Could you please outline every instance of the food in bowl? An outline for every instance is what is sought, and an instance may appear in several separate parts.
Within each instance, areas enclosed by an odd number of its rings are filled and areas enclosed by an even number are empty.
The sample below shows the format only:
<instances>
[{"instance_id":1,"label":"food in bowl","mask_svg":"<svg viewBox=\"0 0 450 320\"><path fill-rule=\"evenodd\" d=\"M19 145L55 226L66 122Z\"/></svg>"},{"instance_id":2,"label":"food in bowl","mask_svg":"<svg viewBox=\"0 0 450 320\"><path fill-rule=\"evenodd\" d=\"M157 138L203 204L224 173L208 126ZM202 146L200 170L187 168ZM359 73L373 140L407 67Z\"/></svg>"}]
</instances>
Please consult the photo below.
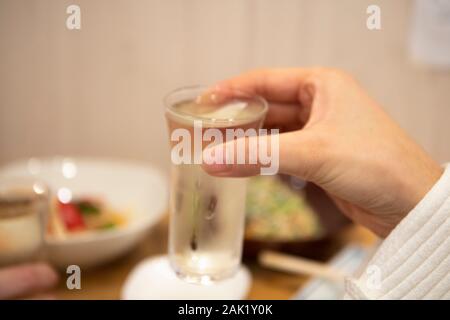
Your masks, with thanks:
<instances>
[{"instance_id":1,"label":"food in bowl","mask_svg":"<svg viewBox=\"0 0 450 320\"><path fill-rule=\"evenodd\" d=\"M265 241L284 241L313 240L321 238L325 232L319 216L315 212L311 205L307 201L305 196L292 188L278 176L259 176L250 178L248 187L246 211L246 222L245 239Z\"/></svg>"},{"instance_id":2,"label":"food in bowl","mask_svg":"<svg viewBox=\"0 0 450 320\"><path fill-rule=\"evenodd\" d=\"M98 198L88 197L82 197L74 200L64 202L57 198L53 200L48 228L48 234L59 237L72 234L77 234L92 231L102 231L116 229L124 226L128 223L125 213L114 209L107 203Z\"/></svg>"},{"instance_id":3,"label":"food in bowl","mask_svg":"<svg viewBox=\"0 0 450 320\"><path fill-rule=\"evenodd\" d=\"M56 234L52 229L52 221L60 218L54 214L57 210L47 210L47 220L51 226L45 236L45 250L48 261L57 267L65 270L68 265L77 264L83 269L104 264L118 258L131 250L148 235L150 230L159 222L166 213L167 199L167 181L164 175L157 169L146 163L132 162L113 159L52 157L50 158L35 158L17 161L0 167L0 184L7 179L18 177L41 181L50 189L52 193L65 202L78 200L87 198L101 203L109 210L122 214L125 220L123 224L117 224L114 228L98 229L85 229L75 232L67 232L61 227L62 235ZM53 197L50 205L55 206Z\"/></svg>"}]
</instances>

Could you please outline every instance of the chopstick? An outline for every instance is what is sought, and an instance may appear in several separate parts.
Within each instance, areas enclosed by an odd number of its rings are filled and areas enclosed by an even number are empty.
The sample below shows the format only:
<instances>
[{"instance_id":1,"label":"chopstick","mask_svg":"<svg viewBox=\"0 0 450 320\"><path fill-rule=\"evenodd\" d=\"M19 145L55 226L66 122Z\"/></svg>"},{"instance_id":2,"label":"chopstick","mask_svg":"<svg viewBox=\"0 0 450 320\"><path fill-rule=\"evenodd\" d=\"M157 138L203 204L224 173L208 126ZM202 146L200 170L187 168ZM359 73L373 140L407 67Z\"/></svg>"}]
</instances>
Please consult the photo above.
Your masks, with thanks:
<instances>
[{"instance_id":1,"label":"chopstick","mask_svg":"<svg viewBox=\"0 0 450 320\"><path fill-rule=\"evenodd\" d=\"M261 265L272 269L295 274L304 274L318 277L333 281L342 283L346 275L341 271L327 265L327 264L318 262L308 259L272 251L264 251L259 254L258 259Z\"/></svg>"}]
</instances>

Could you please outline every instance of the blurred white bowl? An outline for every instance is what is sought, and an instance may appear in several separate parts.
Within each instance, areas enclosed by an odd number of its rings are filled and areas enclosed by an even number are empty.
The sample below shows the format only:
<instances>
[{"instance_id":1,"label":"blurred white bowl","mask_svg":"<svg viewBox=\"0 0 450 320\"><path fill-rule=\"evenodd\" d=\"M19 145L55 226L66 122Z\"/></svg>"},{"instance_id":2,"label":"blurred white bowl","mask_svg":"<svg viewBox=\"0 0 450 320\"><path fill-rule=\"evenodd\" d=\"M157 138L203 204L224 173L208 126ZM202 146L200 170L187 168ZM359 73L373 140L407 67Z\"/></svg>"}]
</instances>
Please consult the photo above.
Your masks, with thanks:
<instances>
[{"instance_id":1,"label":"blurred white bowl","mask_svg":"<svg viewBox=\"0 0 450 320\"><path fill-rule=\"evenodd\" d=\"M47 258L55 265L62 268L75 264L85 268L99 265L115 259L129 251L146 235L147 231L159 221L166 211L167 205L167 183L165 178L159 171L148 165L114 160L107 160L91 158L72 158L56 157L42 159L34 158L24 161L14 162L0 169L0 179L4 177L33 177L46 183L54 194L60 190L69 191L74 197L81 196L99 196L114 208L130 215L127 224L120 228L96 232L96 231L79 234L60 239L46 235L47 251Z\"/></svg>"}]
</instances>

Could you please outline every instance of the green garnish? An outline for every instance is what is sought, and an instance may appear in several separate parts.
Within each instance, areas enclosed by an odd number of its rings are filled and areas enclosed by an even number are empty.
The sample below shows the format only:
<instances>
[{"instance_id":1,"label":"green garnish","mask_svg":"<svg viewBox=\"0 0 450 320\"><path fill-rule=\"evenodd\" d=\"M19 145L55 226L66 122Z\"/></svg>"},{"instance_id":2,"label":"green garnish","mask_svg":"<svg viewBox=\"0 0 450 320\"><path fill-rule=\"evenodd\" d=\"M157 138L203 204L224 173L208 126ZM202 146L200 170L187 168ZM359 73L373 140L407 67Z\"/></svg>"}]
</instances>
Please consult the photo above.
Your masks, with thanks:
<instances>
[{"instance_id":1,"label":"green garnish","mask_svg":"<svg viewBox=\"0 0 450 320\"><path fill-rule=\"evenodd\" d=\"M116 228L117 225L115 223L111 222L109 223L107 223L99 227L99 229L107 230L108 229L112 229Z\"/></svg>"},{"instance_id":2,"label":"green garnish","mask_svg":"<svg viewBox=\"0 0 450 320\"><path fill-rule=\"evenodd\" d=\"M77 203L77 206L81 213L81 214L86 215L95 215L100 214L100 209L92 203L87 201L81 201Z\"/></svg>"}]
</instances>

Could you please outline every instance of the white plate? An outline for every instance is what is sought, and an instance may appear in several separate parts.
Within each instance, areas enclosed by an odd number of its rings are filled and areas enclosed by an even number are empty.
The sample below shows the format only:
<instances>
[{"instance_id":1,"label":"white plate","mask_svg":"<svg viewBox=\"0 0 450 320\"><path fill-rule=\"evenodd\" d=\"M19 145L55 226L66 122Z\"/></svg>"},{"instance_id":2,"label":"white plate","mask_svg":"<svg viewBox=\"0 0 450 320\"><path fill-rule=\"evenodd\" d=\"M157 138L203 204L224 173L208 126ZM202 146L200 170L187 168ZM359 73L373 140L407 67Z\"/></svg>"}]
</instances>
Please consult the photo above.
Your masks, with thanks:
<instances>
[{"instance_id":1,"label":"white plate","mask_svg":"<svg viewBox=\"0 0 450 320\"><path fill-rule=\"evenodd\" d=\"M176 300L180 299L199 300L236 300L245 299L249 292L251 281L251 277L250 273L245 266L242 266L234 276L228 279L208 285L202 285L189 283L178 278L170 266L167 256L157 256L159 257L148 258L137 265L127 278L123 287L121 297L126 300Z\"/></svg>"},{"instance_id":2,"label":"white plate","mask_svg":"<svg viewBox=\"0 0 450 320\"><path fill-rule=\"evenodd\" d=\"M167 183L165 178L160 172L149 165L113 160L107 160L91 158L70 158L56 157L43 159L32 158L26 161L14 162L0 169L0 177L33 177L46 183L54 194L62 190L70 190L74 197L86 195L99 196L113 207L124 212L130 213L128 224L122 228L99 232L92 232L69 237L63 240L46 236L48 260L61 268L74 263L82 267L89 267L107 262L124 254L134 247L145 235L148 230L160 220L167 208Z\"/></svg>"}]
</instances>

